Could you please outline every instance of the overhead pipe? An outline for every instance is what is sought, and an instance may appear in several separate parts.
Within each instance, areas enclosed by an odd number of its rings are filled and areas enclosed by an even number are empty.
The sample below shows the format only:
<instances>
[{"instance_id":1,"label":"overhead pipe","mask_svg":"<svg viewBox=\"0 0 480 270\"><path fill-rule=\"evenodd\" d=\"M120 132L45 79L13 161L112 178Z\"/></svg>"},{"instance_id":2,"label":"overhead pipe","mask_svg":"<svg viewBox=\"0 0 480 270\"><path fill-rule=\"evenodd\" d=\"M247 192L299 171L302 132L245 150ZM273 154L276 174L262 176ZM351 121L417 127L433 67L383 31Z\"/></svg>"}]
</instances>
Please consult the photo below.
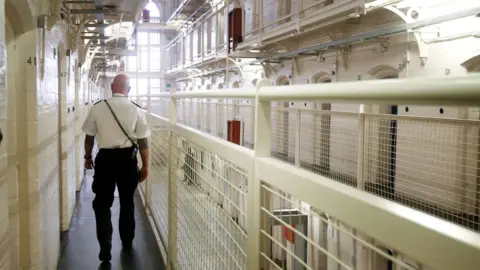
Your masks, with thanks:
<instances>
[{"instance_id":1,"label":"overhead pipe","mask_svg":"<svg viewBox=\"0 0 480 270\"><path fill-rule=\"evenodd\" d=\"M94 0L95 8L95 10L104 10L103 1L104 0ZM104 24L104 13L97 13L96 18L98 23ZM104 37L105 33L105 28L99 28L100 37ZM100 43L103 45L104 43L104 39L102 39Z\"/></svg>"},{"instance_id":2,"label":"overhead pipe","mask_svg":"<svg viewBox=\"0 0 480 270\"><path fill-rule=\"evenodd\" d=\"M81 36L82 41L83 40L90 39L96 40L94 39L99 40L106 40L111 38L112 37L102 36Z\"/></svg>"},{"instance_id":3,"label":"overhead pipe","mask_svg":"<svg viewBox=\"0 0 480 270\"><path fill-rule=\"evenodd\" d=\"M112 13L111 10L107 9L72 9L71 12L71 14L103 14Z\"/></svg>"}]
</instances>

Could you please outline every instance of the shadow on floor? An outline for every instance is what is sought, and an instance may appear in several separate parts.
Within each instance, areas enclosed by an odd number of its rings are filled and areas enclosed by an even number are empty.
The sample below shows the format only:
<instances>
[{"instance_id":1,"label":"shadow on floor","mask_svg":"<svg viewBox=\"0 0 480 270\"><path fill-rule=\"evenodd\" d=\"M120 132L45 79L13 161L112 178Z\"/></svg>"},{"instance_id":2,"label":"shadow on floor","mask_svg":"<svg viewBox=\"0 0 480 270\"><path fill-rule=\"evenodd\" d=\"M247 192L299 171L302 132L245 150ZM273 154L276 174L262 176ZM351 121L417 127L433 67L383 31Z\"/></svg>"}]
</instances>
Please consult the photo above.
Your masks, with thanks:
<instances>
[{"instance_id":1,"label":"shadow on floor","mask_svg":"<svg viewBox=\"0 0 480 270\"><path fill-rule=\"evenodd\" d=\"M136 235L133 244L133 250L129 253L122 252L122 246L118 231L119 203L118 193L115 194L115 200L112 207L112 221L114 232L112 238L112 260L110 264L102 264L98 259L99 247L96 238L96 229L94 213L92 207L92 203L94 195L91 190L92 172L88 172L81 190L77 195L77 202L69 231L62 234L62 252L58 265L58 269L63 270L88 270L92 269L133 270L137 269L147 270L152 269L159 270L164 270L164 263L154 234L145 212L141 199L138 193L135 196Z\"/></svg>"}]
</instances>

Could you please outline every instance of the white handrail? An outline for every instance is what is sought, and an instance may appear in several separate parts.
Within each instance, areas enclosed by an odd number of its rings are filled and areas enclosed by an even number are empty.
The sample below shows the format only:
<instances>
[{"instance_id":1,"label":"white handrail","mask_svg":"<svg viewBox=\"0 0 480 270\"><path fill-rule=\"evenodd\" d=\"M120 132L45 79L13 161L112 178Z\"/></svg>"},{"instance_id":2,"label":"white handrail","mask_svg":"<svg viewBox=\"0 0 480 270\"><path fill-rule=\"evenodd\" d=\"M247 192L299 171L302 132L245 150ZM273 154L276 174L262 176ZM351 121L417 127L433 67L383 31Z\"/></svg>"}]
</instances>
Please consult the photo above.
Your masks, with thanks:
<instances>
[{"instance_id":1,"label":"white handrail","mask_svg":"<svg viewBox=\"0 0 480 270\"><path fill-rule=\"evenodd\" d=\"M171 95L177 98L248 98L252 99L256 97L256 88L244 88L242 89L232 89L208 91L195 91L181 92L177 92Z\"/></svg>"},{"instance_id":2,"label":"white handrail","mask_svg":"<svg viewBox=\"0 0 480 270\"><path fill-rule=\"evenodd\" d=\"M478 105L480 100L480 75L471 75L473 76L455 77L447 79L434 78L408 79L376 80L357 82L350 82L331 84L312 84L266 87L261 88L258 94L260 100L265 101L294 100L320 100L328 102L363 103L372 103L377 104L381 103L398 104L424 104L461 105Z\"/></svg>"},{"instance_id":3,"label":"white handrail","mask_svg":"<svg viewBox=\"0 0 480 270\"><path fill-rule=\"evenodd\" d=\"M264 80L258 82L256 91L251 88L230 90L166 93L170 98L170 120L151 114L151 124L165 126L170 132L177 134L215 154L219 155L246 170L249 178L248 205L248 235L246 248L248 269L259 269L260 201L260 188L262 181L289 193L303 201L336 217L362 232L406 255L434 269L443 270L457 269L472 270L477 269L480 264L480 234L433 216L351 187L338 183L327 178L274 159L270 157L271 129L271 101L282 100L323 100L362 103L421 104L480 105L480 75L462 77L441 79L437 78L422 79L378 80L320 85L296 85L271 87L271 82ZM176 123L177 98L256 98L254 151L236 145L186 126Z\"/></svg>"}]
</instances>

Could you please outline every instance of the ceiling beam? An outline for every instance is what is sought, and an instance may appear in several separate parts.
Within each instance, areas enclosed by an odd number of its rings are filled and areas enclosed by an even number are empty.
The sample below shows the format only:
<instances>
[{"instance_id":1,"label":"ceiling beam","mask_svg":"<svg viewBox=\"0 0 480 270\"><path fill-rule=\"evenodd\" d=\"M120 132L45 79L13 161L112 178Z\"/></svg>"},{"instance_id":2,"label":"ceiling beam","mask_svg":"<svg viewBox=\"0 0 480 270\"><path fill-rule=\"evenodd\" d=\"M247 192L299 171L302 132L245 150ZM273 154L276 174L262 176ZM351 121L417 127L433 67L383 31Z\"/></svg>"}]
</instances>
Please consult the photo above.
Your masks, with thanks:
<instances>
[{"instance_id":1,"label":"ceiling beam","mask_svg":"<svg viewBox=\"0 0 480 270\"><path fill-rule=\"evenodd\" d=\"M66 1L67 4L92 4L95 2L92 0L90 1Z\"/></svg>"},{"instance_id":2,"label":"ceiling beam","mask_svg":"<svg viewBox=\"0 0 480 270\"><path fill-rule=\"evenodd\" d=\"M81 36L81 39L85 40L86 39L90 39L105 40L109 39L112 37L100 36Z\"/></svg>"},{"instance_id":3,"label":"ceiling beam","mask_svg":"<svg viewBox=\"0 0 480 270\"><path fill-rule=\"evenodd\" d=\"M87 23L83 26L86 27L97 27L97 28L101 27L105 27L109 26L109 24L99 23Z\"/></svg>"},{"instance_id":4,"label":"ceiling beam","mask_svg":"<svg viewBox=\"0 0 480 270\"><path fill-rule=\"evenodd\" d=\"M111 10L107 9L73 9L69 11L71 12L69 13L74 14L106 14L111 13Z\"/></svg>"}]
</instances>

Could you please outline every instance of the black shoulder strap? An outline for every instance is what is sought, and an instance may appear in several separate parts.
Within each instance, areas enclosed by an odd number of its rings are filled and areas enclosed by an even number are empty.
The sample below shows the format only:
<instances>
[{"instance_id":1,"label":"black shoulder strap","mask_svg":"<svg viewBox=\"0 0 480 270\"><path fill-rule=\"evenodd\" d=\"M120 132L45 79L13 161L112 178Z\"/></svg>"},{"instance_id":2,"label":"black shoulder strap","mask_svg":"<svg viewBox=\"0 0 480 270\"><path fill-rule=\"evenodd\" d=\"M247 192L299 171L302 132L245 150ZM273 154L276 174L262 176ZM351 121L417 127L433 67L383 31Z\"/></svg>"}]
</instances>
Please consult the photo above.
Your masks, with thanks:
<instances>
[{"instance_id":1,"label":"black shoulder strap","mask_svg":"<svg viewBox=\"0 0 480 270\"><path fill-rule=\"evenodd\" d=\"M136 103L132 101L130 102L139 108L143 109L142 108L142 107Z\"/></svg>"},{"instance_id":2,"label":"black shoulder strap","mask_svg":"<svg viewBox=\"0 0 480 270\"><path fill-rule=\"evenodd\" d=\"M98 101L93 104L94 105L96 105L103 101L106 101L104 100L100 100L102 101Z\"/></svg>"},{"instance_id":3,"label":"black shoulder strap","mask_svg":"<svg viewBox=\"0 0 480 270\"><path fill-rule=\"evenodd\" d=\"M133 146L137 145L135 143L126 132L123 127L120 123L115 114L109 103L108 104L107 100L103 100L106 104L110 110L119 127L120 127L122 131L128 139L129 139Z\"/></svg>"}]
</instances>

